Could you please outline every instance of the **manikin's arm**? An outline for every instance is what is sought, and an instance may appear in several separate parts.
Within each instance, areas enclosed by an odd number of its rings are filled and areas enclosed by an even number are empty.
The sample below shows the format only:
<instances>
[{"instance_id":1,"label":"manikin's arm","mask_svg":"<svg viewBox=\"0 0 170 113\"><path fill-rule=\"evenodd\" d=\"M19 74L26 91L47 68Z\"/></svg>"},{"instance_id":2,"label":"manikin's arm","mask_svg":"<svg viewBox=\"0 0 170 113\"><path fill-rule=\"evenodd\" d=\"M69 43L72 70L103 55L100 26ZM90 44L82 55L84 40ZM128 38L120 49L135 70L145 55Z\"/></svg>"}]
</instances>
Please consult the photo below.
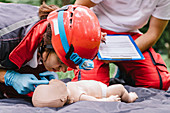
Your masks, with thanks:
<instances>
[{"instance_id":1,"label":"manikin's arm","mask_svg":"<svg viewBox=\"0 0 170 113\"><path fill-rule=\"evenodd\" d=\"M118 95L115 96L111 95L110 97L98 99L92 96L86 95L87 94L82 94L80 97L79 101L109 101L113 102L116 101L120 101L120 99Z\"/></svg>"}]
</instances>

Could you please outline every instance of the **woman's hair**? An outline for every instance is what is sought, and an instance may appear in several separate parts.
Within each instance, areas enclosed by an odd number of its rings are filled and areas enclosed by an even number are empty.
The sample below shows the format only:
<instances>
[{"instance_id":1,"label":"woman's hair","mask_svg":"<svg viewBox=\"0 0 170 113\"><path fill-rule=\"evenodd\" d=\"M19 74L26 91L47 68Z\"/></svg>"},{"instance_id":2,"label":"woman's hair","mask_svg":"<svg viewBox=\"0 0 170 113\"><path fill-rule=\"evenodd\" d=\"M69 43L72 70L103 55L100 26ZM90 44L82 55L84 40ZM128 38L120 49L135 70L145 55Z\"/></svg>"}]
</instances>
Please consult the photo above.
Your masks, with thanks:
<instances>
[{"instance_id":1,"label":"woman's hair","mask_svg":"<svg viewBox=\"0 0 170 113\"><path fill-rule=\"evenodd\" d=\"M58 6L54 5L47 5L44 1L43 4L40 6L39 11L39 16L41 20L44 19L46 19L49 13L59 8Z\"/></svg>"},{"instance_id":2,"label":"woman's hair","mask_svg":"<svg viewBox=\"0 0 170 113\"><path fill-rule=\"evenodd\" d=\"M47 57L49 54L49 53L53 51L54 53L54 49L53 48L48 48L47 49L46 45L51 45L51 47L52 47L51 39L52 35L51 26L49 22L47 25L46 31L44 32L42 40L38 48L40 54L38 55L42 57L42 55L44 51L48 52L48 53Z\"/></svg>"},{"instance_id":3,"label":"woman's hair","mask_svg":"<svg viewBox=\"0 0 170 113\"><path fill-rule=\"evenodd\" d=\"M51 43L51 39L52 35L51 26L49 22L46 29L46 30L43 37L44 37L44 45L52 44Z\"/></svg>"},{"instance_id":4,"label":"woman's hair","mask_svg":"<svg viewBox=\"0 0 170 113\"><path fill-rule=\"evenodd\" d=\"M40 51L39 52L41 55L42 57L42 53L45 51L49 52L48 53L47 58L49 54L51 51L55 51L52 49L46 48L45 45L51 45L51 39L52 35L51 26L49 22L46 29L46 30L43 36L43 38L40 45L39 49ZM49 5L45 4L45 2L43 2L43 3L40 7L39 10L39 14L40 20L45 19L47 19L48 14L53 11L59 8L58 6L54 5Z\"/></svg>"},{"instance_id":5,"label":"woman's hair","mask_svg":"<svg viewBox=\"0 0 170 113\"><path fill-rule=\"evenodd\" d=\"M43 4L40 6L39 11L39 16L41 20L44 19L46 19L49 13L59 8L58 6L54 5L47 5L44 1ZM52 34L51 27L50 23L48 23L46 30L43 37L44 37L44 42L45 46L46 44L50 44L51 42L51 38Z\"/></svg>"}]
</instances>

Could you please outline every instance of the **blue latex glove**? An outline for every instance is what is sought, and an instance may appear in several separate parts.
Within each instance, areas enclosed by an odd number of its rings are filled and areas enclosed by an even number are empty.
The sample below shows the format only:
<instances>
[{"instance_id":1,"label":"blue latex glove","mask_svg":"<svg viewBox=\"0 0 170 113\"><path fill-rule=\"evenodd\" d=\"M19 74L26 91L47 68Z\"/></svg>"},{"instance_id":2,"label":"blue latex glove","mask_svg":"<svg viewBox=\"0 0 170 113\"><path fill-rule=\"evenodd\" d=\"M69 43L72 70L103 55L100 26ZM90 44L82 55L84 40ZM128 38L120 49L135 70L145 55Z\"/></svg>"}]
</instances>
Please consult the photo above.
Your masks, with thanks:
<instances>
[{"instance_id":1,"label":"blue latex glove","mask_svg":"<svg viewBox=\"0 0 170 113\"><path fill-rule=\"evenodd\" d=\"M34 91L35 87L35 85L46 84L50 83L49 82L48 80L39 80L32 74L21 74L17 72L11 70L7 70L7 71L4 77L5 81L5 83L7 86L11 86L20 94L27 94L32 91Z\"/></svg>"},{"instance_id":2,"label":"blue latex glove","mask_svg":"<svg viewBox=\"0 0 170 113\"><path fill-rule=\"evenodd\" d=\"M50 81L52 79L58 79L58 74L56 72L46 71L47 72L43 72L39 74L39 75L42 81L43 80L49 80Z\"/></svg>"}]
</instances>

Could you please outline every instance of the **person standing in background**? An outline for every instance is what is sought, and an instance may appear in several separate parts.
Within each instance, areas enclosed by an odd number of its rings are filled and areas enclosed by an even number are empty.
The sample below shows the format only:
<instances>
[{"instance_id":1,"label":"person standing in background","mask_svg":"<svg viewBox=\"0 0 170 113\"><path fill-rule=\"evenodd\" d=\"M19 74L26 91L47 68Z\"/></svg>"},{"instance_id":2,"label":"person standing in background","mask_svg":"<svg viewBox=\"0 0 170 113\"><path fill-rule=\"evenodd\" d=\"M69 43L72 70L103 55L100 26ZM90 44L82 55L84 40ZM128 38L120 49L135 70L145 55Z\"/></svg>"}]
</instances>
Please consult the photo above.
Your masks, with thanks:
<instances>
[{"instance_id":1,"label":"person standing in background","mask_svg":"<svg viewBox=\"0 0 170 113\"><path fill-rule=\"evenodd\" d=\"M128 34L132 36L140 50L141 50L146 60L136 61L128 61L114 62L119 68L120 72L120 76L125 80L126 84L139 87L155 88L158 89L167 90L170 85L170 74L168 71L165 63L161 57L160 54L156 53L152 47L157 41L160 37L162 33L167 25L170 18L170 1L168 0L110 0L75 0L75 4L83 5L88 7L92 9L97 16L99 20L102 32L106 32L108 34ZM94 61L95 64L94 69L89 71L81 70L76 70L74 71L76 75L73 79L73 81L81 80L86 79L94 79L102 82L109 85L109 65L99 60ZM143 34L138 30L148 23L149 20L149 27L147 32Z\"/></svg>"}]
</instances>

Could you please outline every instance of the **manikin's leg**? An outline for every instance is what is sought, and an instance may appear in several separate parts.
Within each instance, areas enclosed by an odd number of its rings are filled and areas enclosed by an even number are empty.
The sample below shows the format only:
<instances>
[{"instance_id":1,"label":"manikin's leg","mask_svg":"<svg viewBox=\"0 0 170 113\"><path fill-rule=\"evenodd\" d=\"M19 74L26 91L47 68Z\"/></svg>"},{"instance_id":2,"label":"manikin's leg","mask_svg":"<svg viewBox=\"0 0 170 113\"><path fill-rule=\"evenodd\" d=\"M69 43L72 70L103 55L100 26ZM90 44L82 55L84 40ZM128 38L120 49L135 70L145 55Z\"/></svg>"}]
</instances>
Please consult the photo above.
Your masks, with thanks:
<instances>
[{"instance_id":1,"label":"manikin's leg","mask_svg":"<svg viewBox=\"0 0 170 113\"><path fill-rule=\"evenodd\" d=\"M128 103L135 101L138 97L136 93L134 92L132 92L128 93L126 89L125 89L123 85L119 84L114 84L116 85L112 85L107 88L107 92L106 96L108 97L112 95L117 95L122 99L120 100Z\"/></svg>"}]
</instances>

